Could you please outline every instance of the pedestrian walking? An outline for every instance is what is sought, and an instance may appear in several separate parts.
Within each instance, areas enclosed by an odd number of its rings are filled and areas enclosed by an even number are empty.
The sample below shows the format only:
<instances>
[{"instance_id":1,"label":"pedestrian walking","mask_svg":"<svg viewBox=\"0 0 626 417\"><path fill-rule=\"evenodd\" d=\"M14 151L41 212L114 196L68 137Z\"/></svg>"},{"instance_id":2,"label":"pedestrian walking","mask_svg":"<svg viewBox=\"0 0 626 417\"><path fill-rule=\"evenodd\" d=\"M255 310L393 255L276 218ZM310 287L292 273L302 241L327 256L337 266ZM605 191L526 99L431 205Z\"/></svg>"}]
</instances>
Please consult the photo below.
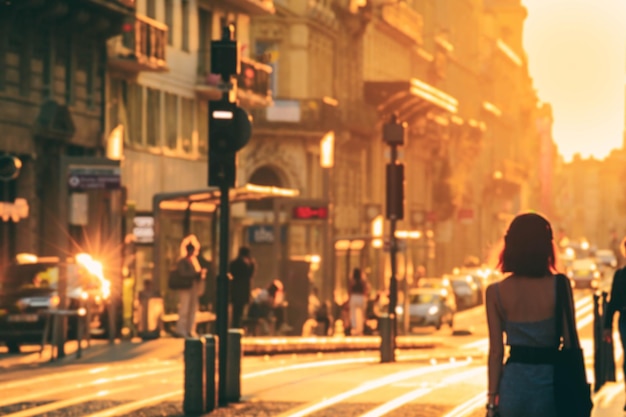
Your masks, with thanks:
<instances>
[{"instance_id":1,"label":"pedestrian walking","mask_svg":"<svg viewBox=\"0 0 626 417\"><path fill-rule=\"evenodd\" d=\"M242 328L242 319L245 306L250 303L251 293L251 287L256 268L256 263L248 247L240 247L237 257L229 264L229 270L232 277L231 286L232 320L232 328Z\"/></svg>"},{"instance_id":2,"label":"pedestrian walking","mask_svg":"<svg viewBox=\"0 0 626 417\"><path fill-rule=\"evenodd\" d=\"M489 332L488 389L487 417L557 417L557 407L555 400L554 367L561 333L557 331L556 308L557 294L565 305L574 316L573 294L567 278L556 274L552 227L548 221L538 214L526 213L518 216L512 221L504 238L504 246L499 259L499 269L507 275L503 280L489 285L486 292L486 309ZM578 337L566 331L563 335L563 346L569 348ZM506 335L506 344L511 347L509 359L503 365L504 349L504 335Z\"/></svg>"},{"instance_id":3,"label":"pedestrian walking","mask_svg":"<svg viewBox=\"0 0 626 417\"><path fill-rule=\"evenodd\" d=\"M199 296L200 296L199 289L204 286L203 281L206 276L206 270L201 267L198 257L200 246L198 239L195 235L190 235L183 239L180 246L181 250L181 256L177 263L176 270L178 275L178 279L187 283L178 289L178 318L176 328L176 337L191 337L196 336L195 327Z\"/></svg>"},{"instance_id":4,"label":"pedestrian walking","mask_svg":"<svg viewBox=\"0 0 626 417\"><path fill-rule=\"evenodd\" d=\"M369 286L360 268L354 268L353 271L349 286L349 301L350 323L351 328L350 335L356 336L359 335L363 335L368 296L369 296Z\"/></svg>"},{"instance_id":5,"label":"pedestrian walking","mask_svg":"<svg viewBox=\"0 0 626 417\"><path fill-rule=\"evenodd\" d=\"M607 310L604 314L604 323L603 338L605 342L612 343L612 337L614 318L615 313L619 311L619 316L617 326L622 344L622 348L626 350L626 266L615 271L611 288ZM624 238L619 245L621 256L626 260L626 238ZM623 362L624 375L626 375L626 359ZM623 409L626 411L626 404Z\"/></svg>"}]
</instances>

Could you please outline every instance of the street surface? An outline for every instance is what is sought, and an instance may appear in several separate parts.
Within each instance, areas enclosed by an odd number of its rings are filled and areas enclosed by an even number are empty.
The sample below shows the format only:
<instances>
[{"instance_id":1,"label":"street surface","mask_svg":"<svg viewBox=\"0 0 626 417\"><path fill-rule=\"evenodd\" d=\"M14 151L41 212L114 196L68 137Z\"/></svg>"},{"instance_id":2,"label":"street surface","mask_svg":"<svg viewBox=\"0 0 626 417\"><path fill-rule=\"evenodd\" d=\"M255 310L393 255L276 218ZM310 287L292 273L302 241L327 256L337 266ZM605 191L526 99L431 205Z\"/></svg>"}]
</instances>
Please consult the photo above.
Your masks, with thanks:
<instances>
[{"instance_id":1,"label":"street surface","mask_svg":"<svg viewBox=\"0 0 626 417\"><path fill-rule=\"evenodd\" d=\"M210 413L215 416L269 416L288 417L357 416L364 417L393 416L484 417L486 378L487 333L483 306L457 315L454 332L446 327L438 332L426 329L414 336L428 341L437 347L398 351L396 363L380 364L378 351L334 353L247 356L243 358L242 401ZM182 416L183 343L181 339L163 338L148 342L122 342L112 346L105 343L96 343L84 351L81 360L70 354L63 360L50 363L36 352L17 355L0 354L0 415L7 416L175 416ZM606 384L595 396L594 417L623 416L622 408L625 400L621 368L622 348L616 344L618 382ZM593 308L591 292L576 291L576 305L578 324L587 362L589 378L593 382Z\"/></svg>"}]
</instances>

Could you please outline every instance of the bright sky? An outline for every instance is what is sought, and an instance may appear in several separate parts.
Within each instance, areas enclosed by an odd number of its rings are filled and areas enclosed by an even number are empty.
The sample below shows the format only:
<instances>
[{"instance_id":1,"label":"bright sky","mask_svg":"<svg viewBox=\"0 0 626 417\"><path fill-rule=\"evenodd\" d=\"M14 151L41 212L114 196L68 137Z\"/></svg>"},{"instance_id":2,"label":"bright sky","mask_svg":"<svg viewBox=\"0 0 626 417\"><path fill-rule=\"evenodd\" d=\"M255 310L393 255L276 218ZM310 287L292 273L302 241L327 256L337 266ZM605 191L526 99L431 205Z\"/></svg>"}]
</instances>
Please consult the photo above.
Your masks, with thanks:
<instances>
[{"instance_id":1,"label":"bright sky","mask_svg":"<svg viewBox=\"0 0 626 417\"><path fill-rule=\"evenodd\" d=\"M613 148L621 148L624 128L624 111L626 71L626 0L521 0L529 11L525 26L524 44L529 60L530 72L541 101L552 103L554 116L553 137L561 153L568 162L576 152L585 157L592 155L603 159Z\"/></svg>"}]
</instances>

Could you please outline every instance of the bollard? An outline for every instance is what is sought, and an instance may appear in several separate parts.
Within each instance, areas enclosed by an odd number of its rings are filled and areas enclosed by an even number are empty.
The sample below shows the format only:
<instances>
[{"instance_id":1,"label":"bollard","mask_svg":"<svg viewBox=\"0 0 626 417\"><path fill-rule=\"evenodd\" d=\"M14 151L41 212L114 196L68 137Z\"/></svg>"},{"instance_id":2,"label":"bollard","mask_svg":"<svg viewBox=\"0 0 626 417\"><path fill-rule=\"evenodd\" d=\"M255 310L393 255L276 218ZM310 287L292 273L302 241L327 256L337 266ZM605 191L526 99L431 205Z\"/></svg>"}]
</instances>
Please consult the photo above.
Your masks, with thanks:
<instances>
[{"instance_id":1,"label":"bollard","mask_svg":"<svg viewBox=\"0 0 626 417\"><path fill-rule=\"evenodd\" d=\"M381 363L394 362L395 360L394 356L393 335L393 330L392 326L393 322L392 318L387 314L381 314L379 318L379 331L381 339L380 351L381 359Z\"/></svg>"},{"instance_id":2,"label":"bollard","mask_svg":"<svg viewBox=\"0 0 626 417\"><path fill-rule=\"evenodd\" d=\"M203 364L204 340L199 338L186 338L184 348L184 389L183 410L186 415L202 415L204 408L204 381L203 374L204 368Z\"/></svg>"},{"instance_id":3,"label":"bollard","mask_svg":"<svg viewBox=\"0 0 626 417\"><path fill-rule=\"evenodd\" d=\"M204 335L205 345L205 397L206 401L205 408L205 412L212 412L218 407L219 393L218 386L219 388L219 351L218 353L219 345L218 337L215 335Z\"/></svg>"},{"instance_id":4,"label":"bollard","mask_svg":"<svg viewBox=\"0 0 626 417\"><path fill-rule=\"evenodd\" d=\"M594 391L597 392L604 384L603 368L604 369L602 350L602 327L600 311L600 298L598 293L593 293L593 336L594 358Z\"/></svg>"},{"instance_id":5,"label":"bollard","mask_svg":"<svg viewBox=\"0 0 626 417\"><path fill-rule=\"evenodd\" d=\"M226 375L226 390L225 397L228 402L239 402L241 397L241 377L242 343L243 329L229 329L228 336L227 368Z\"/></svg>"}]
</instances>

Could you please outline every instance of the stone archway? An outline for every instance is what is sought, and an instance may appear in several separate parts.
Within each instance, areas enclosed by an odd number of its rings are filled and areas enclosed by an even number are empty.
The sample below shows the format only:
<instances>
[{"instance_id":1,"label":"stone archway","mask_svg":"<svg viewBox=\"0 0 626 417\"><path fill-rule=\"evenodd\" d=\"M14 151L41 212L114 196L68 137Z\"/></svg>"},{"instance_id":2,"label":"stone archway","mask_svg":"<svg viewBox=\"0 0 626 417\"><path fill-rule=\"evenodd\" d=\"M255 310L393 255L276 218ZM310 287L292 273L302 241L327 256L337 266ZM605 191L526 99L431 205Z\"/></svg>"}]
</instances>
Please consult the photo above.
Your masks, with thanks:
<instances>
[{"instance_id":1,"label":"stone archway","mask_svg":"<svg viewBox=\"0 0 626 417\"><path fill-rule=\"evenodd\" d=\"M252 184L266 186L285 187L285 182L282 177L280 172L276 168L269 165L263 165L254 170L248 182ZM272 199L264 199L257 201L251 201L247 203L247 210L260 211L273 211L273 203Z\"/></svg>"}]
</instances>

